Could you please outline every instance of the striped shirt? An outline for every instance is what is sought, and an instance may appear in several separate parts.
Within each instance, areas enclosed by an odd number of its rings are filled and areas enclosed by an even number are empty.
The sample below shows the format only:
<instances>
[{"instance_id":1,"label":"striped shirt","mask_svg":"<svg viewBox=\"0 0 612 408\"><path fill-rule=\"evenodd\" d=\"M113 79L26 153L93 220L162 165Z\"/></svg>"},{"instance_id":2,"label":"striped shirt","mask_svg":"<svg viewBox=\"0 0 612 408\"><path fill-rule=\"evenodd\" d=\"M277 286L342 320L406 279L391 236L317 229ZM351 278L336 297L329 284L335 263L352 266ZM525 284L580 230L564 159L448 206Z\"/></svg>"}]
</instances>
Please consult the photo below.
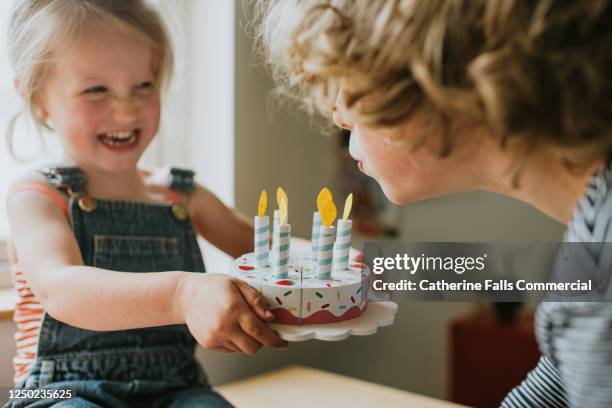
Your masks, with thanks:
<instances>
[{"instance_id":1,"label":"striped shirt","mask_svg":"<svg viewBox=\"0 0 612 408\"><path fill-rule=\"evenodd\" d=\"M14 371L14 381L16 385L26 377L32 365L35 361L39 335L43 314L43 307L32 291L24 277L17 263L12 263L12 277L14 288L18 296L13 317L17 330L15 335L16 349L16 354L13 359Z\"/></svg>"},{"instance_id":2,"label":"striped shirt","mask_svg":"<svg viewBox=\"0 0 612 408\"><path fill-rule=\"evenodd\" d=\"M538 308L535 320L535 331L543 357L522 383L509 393L500 406L504 408L547 407L612 408L612 302L544 302ZM589 242L585 247L598 266L609 273L612 260L612 244L603 244L612 241L612 161L591 179L585 195L579 203L565 234L565 242Z\"/></svg>"}]
</instances>

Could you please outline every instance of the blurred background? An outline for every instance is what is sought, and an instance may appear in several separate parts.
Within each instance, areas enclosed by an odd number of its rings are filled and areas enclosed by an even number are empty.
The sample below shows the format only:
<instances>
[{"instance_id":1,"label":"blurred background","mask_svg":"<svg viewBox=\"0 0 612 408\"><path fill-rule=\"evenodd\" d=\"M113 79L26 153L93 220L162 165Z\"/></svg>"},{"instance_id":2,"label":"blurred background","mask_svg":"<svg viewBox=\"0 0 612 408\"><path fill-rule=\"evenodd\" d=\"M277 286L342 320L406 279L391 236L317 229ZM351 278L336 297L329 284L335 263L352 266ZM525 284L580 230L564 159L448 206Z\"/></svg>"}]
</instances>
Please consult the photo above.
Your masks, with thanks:
<instances>
[{"instance_id":1,"label":"blurred background","mask_svg":"<svg viewBox=\"0 0 612 408\"><path fill-rule=\"evenodd\" d=\"M157 0L174 38L177 62L171 90L163 105L163 123L159 136L143 160L144 167L172 164L194 168L200 180L226 203L253 217L261 190L274 191L278 185L286 188L290 201L290 216L294 235L309 238L311 218L318 190L327 185L341 201L351 190L356 196L356 248L366 241L384 240L461 242L466 241L508 242L555 241L562 237L563 227L525 204L490 193L469 192L399 207L387 203L377 184L359 173L346 152L347 135L324 135L309 119L287 108L271 94L273 86L269 76L253 58L252 42L245 30L249 20L240 1L192 0ZM199 349L198 354L214 384L221 384L290 364L303 364L398 388L478 406L496 406L493 401L515 384L538 359L531 327L529 307L521 308L515 319L513 312L502 324L493 306L462 303L404 302L399 299L399 312L394 325L380 330L376 335L350 338L337 343L314 341L292 344L286 352L263 350L253 357L215 353ZM13 326L11 319L11 279L4 251L9 232L4 207L6 191L11 179L24 170L55 159L57 150L55 136L51 134L38 135L21 114L16 123L15 151L19 161L10 155L5 142L0 143L0 302L3 308L0 321L0 386L12 386ZM0 99L0 130L4 133L10 118L22 107L12 86L13 77L7 62L5 34L12 0L0 1ZM227 269L230 259L202 241L208 271Z\"/></svg>"}]
</instances>

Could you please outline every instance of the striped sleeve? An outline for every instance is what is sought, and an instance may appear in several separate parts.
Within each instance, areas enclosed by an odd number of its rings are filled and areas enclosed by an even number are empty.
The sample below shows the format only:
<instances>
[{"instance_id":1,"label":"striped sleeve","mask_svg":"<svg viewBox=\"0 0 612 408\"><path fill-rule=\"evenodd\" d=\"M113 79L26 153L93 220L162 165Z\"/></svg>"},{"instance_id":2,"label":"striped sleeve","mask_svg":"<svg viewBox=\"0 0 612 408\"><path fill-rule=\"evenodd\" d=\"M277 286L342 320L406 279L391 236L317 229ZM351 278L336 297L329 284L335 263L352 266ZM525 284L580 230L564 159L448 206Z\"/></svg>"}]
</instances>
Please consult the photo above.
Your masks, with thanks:
<instances>
[{"instance_id":1,"label":"striped sleeve","mask_svg":"<svg viewBox=\"0 0 612 408\"><path fill-rule=\"evenodd\" d=\"M544 352L554 360L560 376L566 385L566 392L569 405L573 407L590 408L608 408L612 406L612 303L580 303L576 302L557 305L557 310L549 311L550 315L543 320L548 322L546 332L548 336L540 335L540 343ZM544 329L536 327L537 332Z\"/></svg>"},{"instance_id":2,"label":"striped sleeve","mask_svg":"<svg viewBox=\"0 0 612 408\"><path fill-rule=\"evenodd\" d=\"M529 407L548 408L560 408L568 406L565 391L565 386L556 369L548 357L543 356L536 367L529 373L524 381L510 392L501 404L501 408L525 408Z\"/></svg>"}]
</instances>

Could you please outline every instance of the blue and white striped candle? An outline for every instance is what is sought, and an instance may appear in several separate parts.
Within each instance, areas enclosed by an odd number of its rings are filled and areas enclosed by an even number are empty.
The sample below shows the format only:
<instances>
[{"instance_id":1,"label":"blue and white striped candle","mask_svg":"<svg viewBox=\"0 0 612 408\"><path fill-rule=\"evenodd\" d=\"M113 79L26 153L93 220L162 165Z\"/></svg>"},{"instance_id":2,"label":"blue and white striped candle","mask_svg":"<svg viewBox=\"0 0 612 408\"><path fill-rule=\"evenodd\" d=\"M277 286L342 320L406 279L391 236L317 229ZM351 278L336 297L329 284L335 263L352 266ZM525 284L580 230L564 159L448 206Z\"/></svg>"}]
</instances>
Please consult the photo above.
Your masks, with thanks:
<instances>
[{"instance_id":1,"label":"blue and white striped candle","mask_svg":"<svg viewBox=\"0 0 612 408\"><path fill-rule=\"evenodd\" d=\"M321 226L323 225L321 215L319 211L313 213L312 229L311 238L311 256L313 261L316 261L318 258L318 249L319 231Z\"/></svg>"},{"instance_id":2,"label":"blue and white striped candle","mask_svg":"<svg viewBox=\"0 0 612 408\"><path fill-rule=\"evenodd\" d=\"M316 278L322 280L331 279L332 259L333 245L335 228L332 226L327 227L322 225L319 231L319 238L317 262Z\"/></svg>"},{"instance_id":3,"label":"blue and white striped candle","mask_svg":"<svg viewBox=\"0 0 612 408\"><path fill-rule=\"evenodd\" d=\"M280 224L280 211L279 209L275 209L273 215L273 234L275 230L276 231L277 228Z\"/></svg>"},{"instance_id":4,"label":"blue and white striped candle","mask_svg":"<svg viewBox=\"0 0 612 408\"><path fill-rule=\"evenodd\" d=\"M280 211L279 209L275 209L273 213L273 225L272 234L273 246L274 244L274 238L277 234L277 231L280 224Z\"/></svg>"},{"instance_id":5,"label":"blue and white striped candle","mask_svg":"<svg viewBox=\"0 0 612 408\"><path fill-rule=\"evenodd\" d=\"M280 224L275 228L273 237L272 254L272 266L274 279L284 279L288 277L288 269L290 248L291 228L290 224Z\"/></svg>"},{"instance_id":6,"label":"blue and white striped candle","mask_svg":"<svg viewBox=\"0 0 612 408\"><path fill-rule=\"evenodd\" d=\"M337 234L333 249L333 260L332 271L340 271L348 269L350 247L352 238L352 220L339 219L337 222Z\"/></svg>"},{"instance_id":7,"label":"blue and white striped candle","mask_svg":"<svg viewBox=\"0 0 612 408\"><path fill-rule=\"evenodd\" d=\"M254 248L255 268L263 268L269 265L269 239L270 235L269 218L266 214L265 216L254 216L255 232Z\"/></svg>"}]
</instances>

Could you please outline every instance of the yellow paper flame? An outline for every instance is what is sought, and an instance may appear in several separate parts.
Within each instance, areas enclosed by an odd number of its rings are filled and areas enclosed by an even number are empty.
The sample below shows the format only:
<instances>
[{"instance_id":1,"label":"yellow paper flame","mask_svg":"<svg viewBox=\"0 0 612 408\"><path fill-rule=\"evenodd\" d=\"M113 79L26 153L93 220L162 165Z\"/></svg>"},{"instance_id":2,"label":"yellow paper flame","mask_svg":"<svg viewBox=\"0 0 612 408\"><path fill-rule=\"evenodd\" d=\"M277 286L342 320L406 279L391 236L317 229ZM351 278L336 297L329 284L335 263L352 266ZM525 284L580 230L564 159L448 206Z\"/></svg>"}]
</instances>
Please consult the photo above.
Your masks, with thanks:
<instances>
[{"instance_id":1,"label":"yellow paper flame","mask_svg":"<svg viewBox=\"0 0 612 408\"><path fill-rule=\"evenodd\" d=\"M279 206L280 211L279 216L280 224L283 225L286 223L288 215L288 205L287 201L284 197L280 197L280 201Z\"/></svg>"},{"instance_id":2,"label":"yellow paper flame","mask_svg":"<svg viewBox=\"0 0 612 408\"><path fill-rule=\"evenodd\" d=\"M352 207L353 198L353 194L352 193L348 195L345 201L343 213L343 219L346 220L347 220L350 214Z\"/></svg>"},{"instance_id":3,"label":"yellow paper flame","mask_svg":"<svg viewBox=\"0 0 612 408\"><path fill-rule=\"evenodd\" d=\"M322 212L322 208L323 204L327 201L331 201L333 200L332 195L330 191L327 187L323 187L320 191L317 197L317 209L321 214Z\"/></svg>"},{"instance_id":4,"label":"yellow paper flame","mask_svg":"<svg viewBox=\"0 0 612 408\"><path fill-rule=\"evenodd\" d=\"M332 225L335 219L337 214L337 210L335 205L332 200L326 200L322 205L321 212L320 210L322 221L324 226L328 227Z\"/></svg>"},{"instance_id":5,"label":"yellow paper flame","mask_svg":"<svg viewBox=\"0 0 612 408\"><path fill-rule=\"evenodd\" d=\"M264 189L261 193L259 201L258 210L258 215L259 217L263 217L265 215L267 207L267 193Z\"/></svg>"},{"instance_id":6,"label":"yellow paper flame","mask_svg":"<svg viewBox=\"0 0 612 408\"><path fill-rule=\"evenodd\" d=\"M288 197L286 193L282 187L278 187L276 196L277 198L277 205L280 210L281 206L281 199L284 198L288 205Z\"/></svg>"}]
</instances>

